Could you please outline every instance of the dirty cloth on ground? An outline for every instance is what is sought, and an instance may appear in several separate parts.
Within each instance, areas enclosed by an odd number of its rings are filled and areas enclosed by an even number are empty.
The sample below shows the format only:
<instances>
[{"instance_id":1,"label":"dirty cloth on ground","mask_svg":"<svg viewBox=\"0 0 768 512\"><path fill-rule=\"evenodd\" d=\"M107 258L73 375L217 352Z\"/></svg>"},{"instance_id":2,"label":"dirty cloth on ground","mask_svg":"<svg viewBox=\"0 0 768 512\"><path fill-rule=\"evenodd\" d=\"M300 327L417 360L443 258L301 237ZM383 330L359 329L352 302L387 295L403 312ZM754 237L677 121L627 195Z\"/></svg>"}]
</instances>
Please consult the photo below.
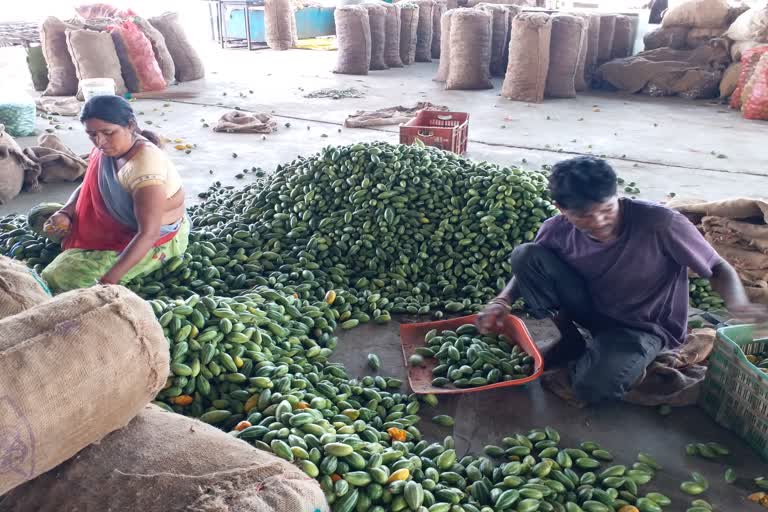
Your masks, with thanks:
<instances>
[{"instance_id":1,"label":"dirty cloth on ground","mask_svg":"<svg viewBox=\"0 0 768 512\"><path fill-rule=\"evenodd\" d=\"M36 99L36 103L37 109L45 113L49 114L65 116L78 116L81 110L82 104L75 96L41 96Z\"/></svg>"},{"instance_id":2,"label":"dirty cloth on ground","mask_svg":"<svg viewBox=\"0 0 768 512\"><path fill-rule=\"evenodd\" d=\"M214 132L237 133L256 133L267 134L271 133L277 129L277 123L273 120L271 115L264 113L251 113L239 111L232 111L223 115L213 128Z\"/></svg>"},{"instance_id":3,"label":"dirty cloth on ground","mask_svg":"<svg viewBox=\"0 0 768 512\"><path fill-rule=\"evenodd\" d=\"M23 150L24 155L28 157L37 167L37 171L39 175L39 181L46 183L67 181L72 182L84 175L87 167L87 162L74 153L70 148L65 145L56 134L46 134L39 137L37 146L28 147Z\"/></svg>"},{"instance_id":4,"label":"dirty cloth on ground","mask_svg":"<svg viewBox=\"0 0 768 512\"><path fill-rule=\"evenodd\" d=\"M624 397L624 401L638 405L649 406L667 405L676 406L694 405L698 400L700 385L705 378L707 367L703 363L712 350L716 334L715 330L710 328L692 329L683 345L675 349L662 351L648 367L642 380L631 389Z\"/></svg>"},{"instance_id":5,"label":"dirty cloth on ground","mask_svg":"<svg viewBox=\"0 0 768 512\"><path fill-rule=\"evenodd\" d=\"M393 107L385 108L373 111L358 111L354 114L350 115L345 121L345 126L352 128L359 128L376 126L397 125L408 121L415 117L421 110L446 111L450 110L447 106L439 105L434 105L429 102L418 102L414 107L407 107L400 105Z\"/></svg>"}]
</instances>

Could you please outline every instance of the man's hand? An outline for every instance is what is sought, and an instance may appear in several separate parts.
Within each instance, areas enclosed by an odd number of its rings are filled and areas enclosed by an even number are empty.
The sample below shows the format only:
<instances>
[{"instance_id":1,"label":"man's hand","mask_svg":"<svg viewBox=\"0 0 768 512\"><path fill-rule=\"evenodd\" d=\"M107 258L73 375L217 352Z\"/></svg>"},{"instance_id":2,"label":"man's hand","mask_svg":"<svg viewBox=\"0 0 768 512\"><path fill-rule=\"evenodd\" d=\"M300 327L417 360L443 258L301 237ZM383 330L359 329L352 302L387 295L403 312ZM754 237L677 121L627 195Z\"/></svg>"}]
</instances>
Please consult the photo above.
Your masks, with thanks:
<instances>
[{"instance_id":1,"label":"man's hand","mask_svg":"<svg viewBox=\"0 0 768 512\"><path fill-rule=\"evenodd\" d=\"M761 304L746 303L728 307L729 312L734 315L735 319L740 322L747 323L764 324L768 323L768 306Z\"/></svg>"},{"instance_id":2,"label":"man's hand","mask_svg":"<svg viewBox=\"0 0 768 512\"><path fill-rule=\"evenodd\" d=\"M478 315L477 325L481 333L485 334L489 333L496 332L503 326L503 322L505 318L509 313L509 308L507 305L492 302L486 306L484 310Z\"/></svg>"}]
</instances>

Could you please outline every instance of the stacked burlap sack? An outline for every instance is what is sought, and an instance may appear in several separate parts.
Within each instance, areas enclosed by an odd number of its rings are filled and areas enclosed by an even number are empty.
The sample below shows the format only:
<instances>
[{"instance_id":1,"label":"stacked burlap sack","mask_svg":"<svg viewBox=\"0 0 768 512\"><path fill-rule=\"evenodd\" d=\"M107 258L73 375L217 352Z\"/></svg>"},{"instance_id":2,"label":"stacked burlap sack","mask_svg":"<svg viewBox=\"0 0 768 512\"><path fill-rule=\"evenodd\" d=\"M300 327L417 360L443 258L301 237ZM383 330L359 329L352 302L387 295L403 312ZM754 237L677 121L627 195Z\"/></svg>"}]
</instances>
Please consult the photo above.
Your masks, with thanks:
<instances>
[{"instance_id":1,"label":"stacked burlap sack","mask_svg":"<svg viewBox=\"0 0 768 512\"><path fill-rule=\"evenodd\" d=\"M768 202L762 199L739 198L712 202L686 201L677 201L671 205L698 225L707 239L721 256L735 268L740 277L751 301L768 305Z\"/></svg>"},{"instance_id":2,"label":"stacked burlap sack","mask_svg":"<svg viewBox=\"0 0 768 512\"><path fill-rule=\"evenodd\" d=\"M665 47L676 49L694 49L705 44L711 39L723 36L732 24L746 8L731 6L727 0L685 0L667 9L663 17L661 27L649 33L644 36L645 49L650 50Z\"/></svg>"},{"instance_id":3,"label":"stacked burlap sack","mask_svg":"<svg viewBox=\"0 0 768 512\"><path fill-rule=\"evenodd\" d=\"M81 512L112 510L141 510L145 512L196 511L327 512L328 508L318 484L296 467L208 425L147 404L165 384L169 371L169 353L166 338L149 304L123 287L115 286L78 290L52 298L41 280L23 265L0 257L0 363L4 369L0 378L0 468L0 511Z\"/></svg>"},{"instance_id":4,"label":"stacked burlap sack","mask_svg":"<svg viewBox=\"0 0 768 512\"><path fill-rule=\"evenodd\" d=\"M43 94L50 96L82 96L79 86L79 81L91 78L110 78L114 81L116 94L161 90L174 81L184 82L204 77L202 61L190 43L175 13L167 13L148 20L135 15L105 19L85 18L65 22L50 16L42 22L40 29L41 43L48 70L48 86Z\"/></svg>"},{"instance_id":5,"label":"stacked burlap sack","mask_svg":"<svg viewBox=\"0 0 768 512\"><path fill-rule=\"evenodd\" d=\"M17 196L23 189L33 191L37 190L40 171L35 162L28 158L14 138L6 132L4 124L0 124L0 204L4 204Z\"/></svg>"}]
</instances>

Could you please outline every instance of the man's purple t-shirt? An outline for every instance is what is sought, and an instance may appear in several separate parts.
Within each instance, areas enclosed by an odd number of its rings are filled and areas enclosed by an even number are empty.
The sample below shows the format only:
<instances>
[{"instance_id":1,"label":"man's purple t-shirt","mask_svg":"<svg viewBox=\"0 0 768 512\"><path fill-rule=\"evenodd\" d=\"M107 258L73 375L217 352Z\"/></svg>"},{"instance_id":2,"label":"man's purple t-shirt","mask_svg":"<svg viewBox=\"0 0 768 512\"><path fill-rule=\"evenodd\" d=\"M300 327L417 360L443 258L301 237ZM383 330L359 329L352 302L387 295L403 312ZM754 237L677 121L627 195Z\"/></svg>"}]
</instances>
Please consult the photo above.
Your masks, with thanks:
<instances>
[{"instance_id":1,"label":"man's purple t-shirt","mask_svg":"<svg viewBox=\"0 0 768 512\"><path fill-rule=\"evenodd\" d=\"M687 268L704 278L711 277L713 267L720 261L720 257L691 222L682 215L663 206L638 200L620 199L623 215L623 230L618 239L605 243L590 238L561 216L549 219L541 226L535 242L553 251L585 278L596 311L627 326L656 334L670 347L679 346L686 337L689 296Z\"/></svg>"}]
</instances>

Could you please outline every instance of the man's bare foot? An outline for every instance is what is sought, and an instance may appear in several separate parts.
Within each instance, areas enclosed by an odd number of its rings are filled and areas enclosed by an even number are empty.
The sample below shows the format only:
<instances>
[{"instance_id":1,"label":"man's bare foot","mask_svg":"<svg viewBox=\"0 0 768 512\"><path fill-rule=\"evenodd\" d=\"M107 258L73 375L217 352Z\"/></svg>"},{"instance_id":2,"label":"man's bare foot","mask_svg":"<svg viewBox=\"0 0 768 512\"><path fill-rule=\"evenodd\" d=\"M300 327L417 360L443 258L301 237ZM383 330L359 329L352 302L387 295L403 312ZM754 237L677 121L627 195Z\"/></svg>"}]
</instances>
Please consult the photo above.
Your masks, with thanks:
<instances>
[{"instance_id":1,"label":"man's bare foot","mask_svg":"<svg viewBox=\"0 0 768 512\"><path fill-rule=\"evenodd\" d=\"M577 399L574 393L571 385L569 371L566 369L557 369L543 373L541 378L543 387L557 396L571 406L578 408L583 408L587 406L587 402Z\"/></svg>"}]
</instances>

